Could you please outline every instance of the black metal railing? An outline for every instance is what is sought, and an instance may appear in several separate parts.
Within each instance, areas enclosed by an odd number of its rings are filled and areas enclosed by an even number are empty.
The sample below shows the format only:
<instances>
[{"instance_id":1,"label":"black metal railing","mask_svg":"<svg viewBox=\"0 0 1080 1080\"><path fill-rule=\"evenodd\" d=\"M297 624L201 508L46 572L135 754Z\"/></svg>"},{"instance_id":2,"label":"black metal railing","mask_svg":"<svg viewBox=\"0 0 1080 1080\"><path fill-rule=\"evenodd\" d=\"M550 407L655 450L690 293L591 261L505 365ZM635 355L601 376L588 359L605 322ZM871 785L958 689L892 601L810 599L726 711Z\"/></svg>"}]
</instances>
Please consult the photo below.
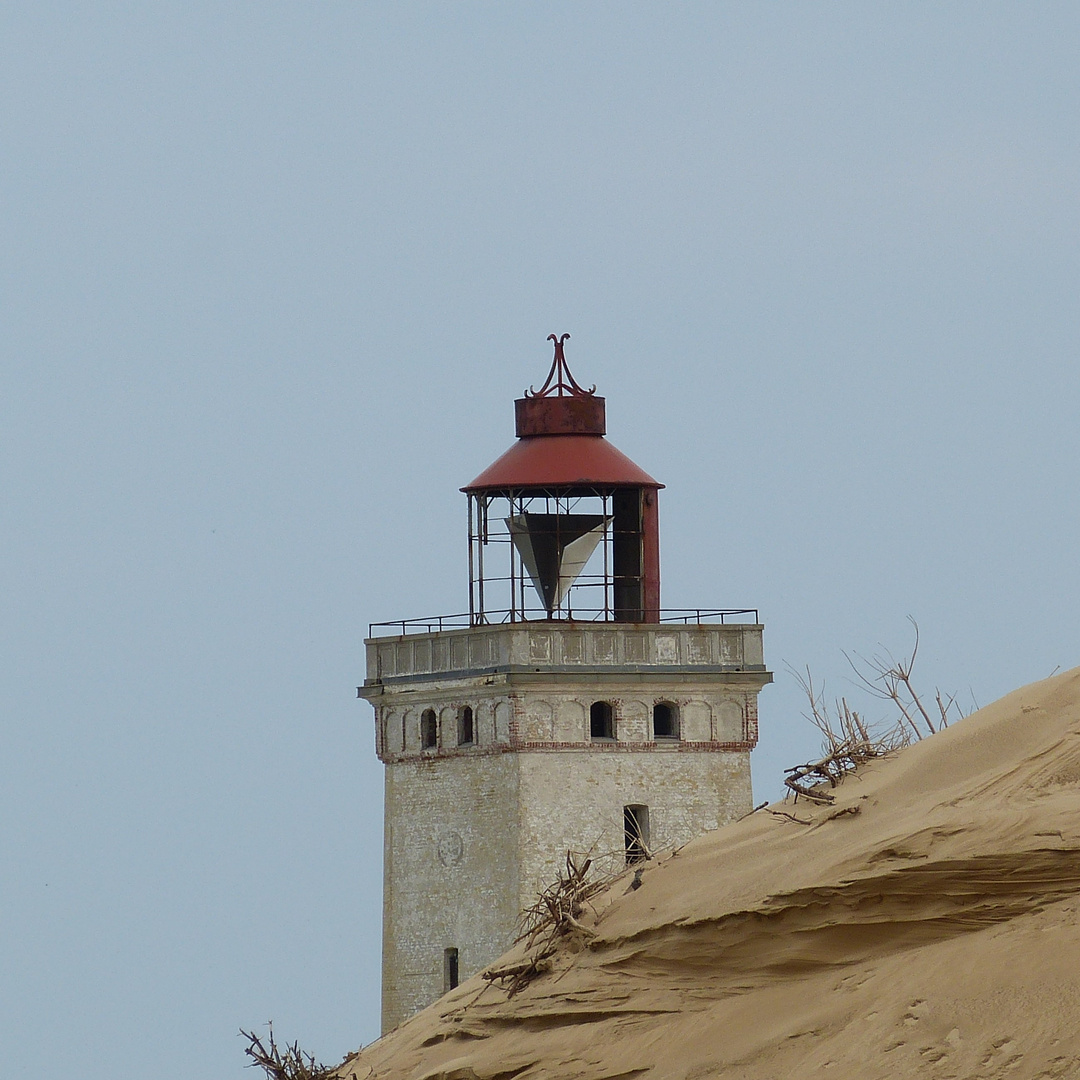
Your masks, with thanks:
<instances>
[{"instance_id":1,"label":"black metal railing","mask_svg":"<svg viewBox=\"0 0 1080 1080\"><path fill-rule=\"evenodd\" d=\"M430 633L495 625L514 625L525 622L568 624L577 622L602 623L613 625L629 625L612 620L610 609L575 609L572 617L551 619L545 612L532 617L522 615L521 611L512 612L508 610L489 611L475 617L467 613L369 623L369 637L405 636L409 634ZM758 609L675 608L661 610L659 623L691 625L710 623L729 623L756 624L760 622Z\"/></svg>"}]
</instances>

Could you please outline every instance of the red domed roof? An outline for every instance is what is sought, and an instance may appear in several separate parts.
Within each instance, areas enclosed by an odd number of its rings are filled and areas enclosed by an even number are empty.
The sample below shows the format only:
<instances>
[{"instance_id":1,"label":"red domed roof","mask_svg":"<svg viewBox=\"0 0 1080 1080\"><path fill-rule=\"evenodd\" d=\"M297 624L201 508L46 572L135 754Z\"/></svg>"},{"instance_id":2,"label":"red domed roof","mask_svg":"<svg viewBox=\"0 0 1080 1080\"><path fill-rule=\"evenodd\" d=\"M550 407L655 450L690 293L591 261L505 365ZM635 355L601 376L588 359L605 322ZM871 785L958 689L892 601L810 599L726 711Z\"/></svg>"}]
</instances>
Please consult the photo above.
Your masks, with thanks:
<instances>
[{"instance_id":1,"label":"red domed roof","mask_svg":"<svg viewBox=\"0 0 1080 1080\"><path fill-rule=\"evenodd\" d=\"M461 491L468 492L562 486L626 486L660 488L664 486L651 477L600 435L571 434L567 435L540 435L522 438Z\"/></svg>"}]
</instances>

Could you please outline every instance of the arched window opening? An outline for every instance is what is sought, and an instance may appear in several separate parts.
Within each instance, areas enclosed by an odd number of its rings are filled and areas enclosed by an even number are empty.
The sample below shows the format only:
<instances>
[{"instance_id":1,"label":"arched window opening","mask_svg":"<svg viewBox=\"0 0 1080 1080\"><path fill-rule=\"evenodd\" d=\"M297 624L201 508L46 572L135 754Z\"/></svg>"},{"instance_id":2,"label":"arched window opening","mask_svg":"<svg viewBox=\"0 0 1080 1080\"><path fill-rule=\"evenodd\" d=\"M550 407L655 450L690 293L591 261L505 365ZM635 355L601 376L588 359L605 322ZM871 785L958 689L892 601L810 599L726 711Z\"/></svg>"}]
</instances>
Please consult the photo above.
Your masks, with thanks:
<instances>
[{"instance_id":1,"label":"arched window opening","mask_svg":"<svg viewBox=\"0 0 1080 1080\"><path fill-rule=\"evenodd\" d=\"M649 857L649 808L645 805L625 805L624 812L625 855L627 865L644 861Z\"/></svg>"},{"instance_id":2,"label":"arched window opening","mask_svg":"<svg viewBox=\"0 0 1080 1080\"><path fill-rule=\"evenodd\" d=\"M669 702L657 702L653 708L653 731L654 739L676 739L680 738L678 709L676 705Z\"/></svg>"},{"instance_id":3,"label":"arched window opening","mask_svg":"<svg viewBox=\"0 0 1080 1080\"><path fill-rule=\"evenodd\" d=\"M437 719L434 710L430 709L423 710L421 718L421 749L431 749L437 747Z\"/></svg>"},{"instance_id":4,"label":"arched window opening","mask_svg":"<svg viewBox=\"0 0 1080 1080\"><path fill-rule=\"evenodd\" d=\"M592 704L590 710L590 734L592 739L614 739L614 726L613 709L611 703L604 701L597 701Z\"/></svg>"},{"instance_id":5,"label":"arched window opening","mask_svg":"<svg viewBox=\"0 0 1080 1080\"><path fill-rule=\"evenodd\" d=\"M474 723L473 710L471 706L465 706L459 711L458 720L458 746L471 745L474 741Z\"/></svg>"}]
</instances>

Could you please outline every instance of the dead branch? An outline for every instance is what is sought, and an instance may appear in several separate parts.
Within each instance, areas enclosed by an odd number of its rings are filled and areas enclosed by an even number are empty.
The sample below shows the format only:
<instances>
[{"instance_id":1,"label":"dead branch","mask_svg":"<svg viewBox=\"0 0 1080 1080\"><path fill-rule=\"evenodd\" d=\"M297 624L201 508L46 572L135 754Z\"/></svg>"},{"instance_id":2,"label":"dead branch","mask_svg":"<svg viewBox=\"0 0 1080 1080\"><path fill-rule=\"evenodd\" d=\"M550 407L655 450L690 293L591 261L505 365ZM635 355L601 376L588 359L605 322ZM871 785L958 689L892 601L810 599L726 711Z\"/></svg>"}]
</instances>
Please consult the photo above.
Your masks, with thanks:
<instances>
[{"instance_id":1,"label":"dead branch","mask_svg":"<svg viewBox=\"0 0 1080 1080\"><path fill-rule=\"evenodd\" d=\"M585 930L578 921L588 900L604 887L605 882L597 878L586 880L594 860L589 857L582 857L568 850L565 859L565 865L554 882L542 891L532 905L524 910L519 920L519 933L514 942L525 941L527 950L542 942L542 950L573 929Z\"/></svg>"},{"instance_id":2,"label":"dead branch","mask_svg":"<svg viewBox=\"0 0 1080 1080\"><path fill-rule=\"evenodd\" d=\"M941 718L941 723L942 727L947 727L949 723L948 711L955 707L959 713L959 707L956 703L956 694L949 696L948 701L943 703L942 694L939 688L935 688L935 696ZM960 713L960 719L964 714Z\"/></svg>"},{"instance_id":3,"label":"dead branch","mask_svg":"<svg viewBox=\"0 0 1080 1080\"><path fill-rule=\"evenodd\" d=\"M490 983L498 981L506 992L508 999L512 997L536 978L551 969L551 958L556 950L553 945L519 963L482 971L482 977Z\"/></svg>"},{"instance_id":4,"label":"dead branch","mask_svg":"<svg viewBox=\"0 0 1080 1080\"><path fill-rule=\"evenodd\" d=\"M909 615L909 620L913 625L915 632L915 640L911 654L906 664L902 662L895 664L891 674L904 686L915 705L921 714L932 735L936 731L929 714L922 704L911 683L911 674L919 645L919 630L917 622Z\"/></svg>"},{"instance_id":5,"label":"dead branch","mask_svg":"<svg viewBox=\"0 0 1080 1080\"><path fill-rule=\"evenodd\" d=\"M832 710L827 703L823 685L820 690L815 685L809 667L803 673L788 665L790 671L805 694L810 710L803 715L823 734L823 756L820 760L786 769L785 785L795 796L796 801L801 797L820 804L831 804L834 800L832 795L820 789L823 782L834 788L845 775L854 771L870 760L892 750L906 741L901 730L891 728L880 734L873 733L858 711L851 708L844 697L836 701Z\"/></svg>"},{"instance_id":6,"label":"dead branch","mask_svg":"<svg viewBox=\"0 0 1080 1080\"><path fill-rule=\"evenodd\" d=\"M774 810L770 808L767 812L773 815L784 818L800 824L809 825L813 823L810 819L801 819L792 814L782 811Z\"/></svg>"},{"instance_id":7,"label":"dead branch","mask_svg":"<svg viewBox=\"0 0 1080 1080\"><path fill-rule=\"evenodd\" d=\"M767 801L756 806L745 814L735 821L740 821L769 806Z\"/></svg>"},{"instance_id":8,"label":"dead branch","mask_svg":"<svg viewBox=\"0 0 1080 1080\"><path fill-rule=\"evenodd\" d=\"M796 775L785 777L785 785L796 794L796 802L800 795L814 802L825 804L830 804L834 802L834 798L831 794L817 790L801 783L802 776L807 774L799 774L800 767L796 768Z\"/></svg>"},{"instance_id":9,"label":"dead branch","mask_svg":"<svg viewBox=\"0 0 1080 1080\"><path fill-rule=\"evenodd\" d=\"M484 971L481 976L488 981L500 983L510 998L539 975L551 968L550 959L564 940L575 939L580 943L595 937L595 932L579 920L590 900L606 886L615 874L588 876L594 865L594 859L567 850L563 868L559 872L555 881L540 892L533 904L524 910L519 920L519 931L514 943L525 942L526 957L518 963Z\"/></svg>"},{"instance_id":10,"label":"dead branch","mask_svg":"<svg viewBox=\"0 0 1080 1080\"><path fill-rule=\"evenodd\" d=\"M269 1080L324 1080L330 1076L331 1069L318 1063L312 1055L300 1050L297 1043L286 1044L281 1049L276 1043L271 1022L268 1026L268 1034L266 1043L257 1034L240 1029L240 1034L250 1042L244 1053L252 1059L248 1067L261 1067Z\"/></svg>"},{"instance_id":11,"label":"dead branch","mask_svg":"<svg viewBox=\"0 0 1080 1080\"><path fill-rule=\"evenodd\" d=\"M845 775L856 770L862 765L892 749L892 744L886 741L874 741L853 735L842 740L834 739L832 751L820 760L786 769L785 784L796 796L796 802L799 796L821 804L831 804L835 798L819 786L826 781L831 787L835 787Z\"/></svg>"}]
</instances>

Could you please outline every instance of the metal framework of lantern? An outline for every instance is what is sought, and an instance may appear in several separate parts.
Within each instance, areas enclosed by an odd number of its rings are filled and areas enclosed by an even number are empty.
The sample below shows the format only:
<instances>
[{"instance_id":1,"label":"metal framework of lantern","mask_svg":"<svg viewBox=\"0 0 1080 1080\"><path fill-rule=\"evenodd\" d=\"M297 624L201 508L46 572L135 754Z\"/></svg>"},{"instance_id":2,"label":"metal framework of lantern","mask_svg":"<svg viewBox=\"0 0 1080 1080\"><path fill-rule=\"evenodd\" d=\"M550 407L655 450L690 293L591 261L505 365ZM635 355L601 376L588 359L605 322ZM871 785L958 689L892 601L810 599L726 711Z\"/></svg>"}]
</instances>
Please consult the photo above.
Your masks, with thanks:
<instances>
[{"instance_id":1,"label":"metal framework of lantern","mask_svg":"<svg viewBox=\"0 0 1080 1080\"><path fill-rule=\"evenodd\" d=\"M518 443L464 489L469 505L470 622L474 625L535 619L652 622L659 619L658 484L605 440L605 399L580 386L570 373L564 354L566 336L549 335L556 351L547 379L540 390L531 390L515 403Z\"/></svg>"}]
</instances>

